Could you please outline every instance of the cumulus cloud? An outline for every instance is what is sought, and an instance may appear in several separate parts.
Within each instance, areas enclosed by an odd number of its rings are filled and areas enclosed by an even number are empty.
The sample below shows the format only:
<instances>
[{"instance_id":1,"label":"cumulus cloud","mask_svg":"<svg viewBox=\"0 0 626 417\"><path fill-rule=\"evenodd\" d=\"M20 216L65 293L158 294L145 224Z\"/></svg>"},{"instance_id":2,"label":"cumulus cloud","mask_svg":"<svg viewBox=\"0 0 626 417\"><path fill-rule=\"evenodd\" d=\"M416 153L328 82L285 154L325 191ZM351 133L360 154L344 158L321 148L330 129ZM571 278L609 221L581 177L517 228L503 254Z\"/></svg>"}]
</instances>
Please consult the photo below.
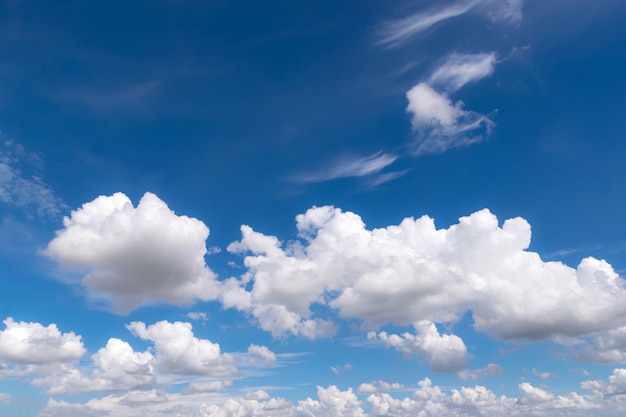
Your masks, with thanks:
<instances>
[{"instance_id":1,"label":"cumulus cloud","mask_svg":"<svg viewBox=\"0 0 626 417\"><path fill-rule=\"evenodd\" d=\"M248 348L248 353L252 355L258 356L264 360L266 366L272 365L276 360L276 355L272 352L265 346L262 346L254 344L250 344Z\"/></svg>"},{"instance_id":2,"label":"cumulus cloud","mask_svg":"<svg viewBox=\"0 0 626 417\"><path fill-rule=\"evenodd\" d=\"M304 417L308 416L329 417L360 417L373 416L422 417L449 416L454 417L477 416L526 416L549 415L588 417L600 415L607 416L623 416L625 405L619 394L623 393L622 376L626 371L616 369L608 381L587 381L582 384L581 390L591 391L591 395L582 395L576 392L556 396L547 389L535 387L525 382L519 385L520 397L499 396L489 389L481 385L444 390L427 378L420 381L410 397L392 396L377 387L378 383L368 384L376 387L372 392L366 383L362 394L371 393L364 401L360 400L351 388L341 390L335 386L317 387L317 399L307 398L294 403L279 397L270 397L266 391L261 390L247 393L244 397L237 398L213 397L207 402L207 397L178 394L169 394L159 390L135 391L93 399L84 404L70 403L51 399L39 416L44 417L70 417L88 415L113 415L123 417L142 415L164 417L174 414L183 417Z\"/></svg>"},{"instance_id":3,"label":"cumulus cloud","mask_svg":"<svg viewBox=\"0 0 626 417\"><path fill-rule=\"evenodd\" d=\"M62 363L35 369L40 375L32 380L32 385L45 388L51 394L77 393L93 391L103 391L134 390L141 388L154 387L161 378L173 376L191 383L184 391L184 395L192 395L204 392L216 392L232 385L231 378L239 375L233 355L221 352L219 344L195 337L190 323L161 321L149 326L141 322L133 322L127 325L128 330L139 338L152 342L153 346L142 352L135 351L128 342L115 338L109 339L106 345L92 355L90 365L83 364L79 365ZM258 355L264 355L265 361L270 360L273 353L261 346L252 349Z\"/></svg>"},{"instance_id":4,"label":"cumulus cloud","mask_svg":"<svg viewBox=\"0 0 626 417\"><path fill-rule=\"evenodd\" d=\"M81 337L71 332L62 334L55 324L44 326L39 323L29 322L16 322L10 317L3 321L6 330L0 331L0 360L26 365L38 365L62 362L75 362L86 352Z\"/></svg>"},{"instance_id":5,"label":"cumulus cloud","mask_svg":"<svg viewBox=\"0 0 626 417\"><path fill-rule=\"evenodd\" d=\"M469 370L464 370L458 373L459 379L464 380L475 380L483 376L500 375L504 373L504 371L498 364L490 363L485 367L477 369Z\"/></svg>"},{"instance_id":6,"label":"cumulus cloud","mask_svg":"<svg viewBox=\"0 0 626 417\"><path fill-rule=\"evenodd\" d=\"M204 256L207 252L205 244L210 230L199 220L185 216L178 216L161 200L154 194L146 193L135 209L128 197L120 192L110 196L101 196L72 212L70 217L64 217L64 227L50 243L44 253L64 266L84 269L88 273L81 279L92 298L109 300L117 312L126 313L140 305L160 301L179 305L192 303L196 299L209 300L217 298L217 287L214 273L205 265Z\"/></svg>"},{"instance_id":7,"label":"cumulus cloud","mask_svg":"<svg viewBox=\"0 0 626 417\"><path fill-rule=\"evenodd\" d=\"M494 124L488 117L472 111L464 110L462 101L454 103L443 93L438 92L426 83L422 82L416 85L407 92L408 105L406 109L412 116L412 127L416 137L413 153L417 155L432 153L442 153L449 149L466 146L482 141L484 135L490 132Z\"/></svg>"},{"instance_id":8,"label":"cumulus cloud","mask_svg":"<svg viewBox=\"0 0 626 417\"><path fill-rule=\"evenodd\" d=\"M231 377L238 374L231 354L221 353L220 345L205 339L199 339L194 336L191 323L161 321L149 326L141 322L133 322L126 326L132 333L142 339L152 341L156 350L154 366L160 373L179 375L203 375L219 377Z\"/></svg>"},{"instance_id":9,"label":"cumulus cloud","mask_svg":"<svg viewBox=\"0 0 626 417\"><path fill-rule=\"evenodd\" d=\"M26 152L22 146L8 140L4 140L0 131L0 202L12 207L25 210L27 215L35 214L41 217L56 217L65 206L63 202L43 180L39 174L40 168L40 159L34 155Z\"/></svg>"},{"instance_id":10,"label":"cumulus cloud","mask_svg":"<svg viewBox=\"0 0 626 417\"><path fill-rule=\"evenodd\" d=\"M522 8L523 0L461 0L449 5L432 8L426 11L422 11L400 19L385 22L378 28L378 44L388 47L396 47L404 44L419 34L440 23L467 13L471 11L475 11L487 17L492 21L513 24L518 23L522 16Z\"/></svg>"},{"instance_id":11,"label":"cumulus cloud","mask_svg":"<svg viewBox=\"0 0 626 417\"><path fill-rule=\"evenodd\" d=\"M380 332L377 336L374 332L368 333L368 338L378 338L388 346L392 347L409 357L414 355L423 358L432 370L436 372L453 372L458 371L466 367L468 360L467 350L465 344L458 336L452 335L440 335L434 323L427 320L423 320L413 325L417 334L405 333L401 335L392 334L390 335L385 332Z\"/></svg>"},{"instance_id":12,"label":"cumulus cloud","mask_svg":"<svg viewBox=\"0 0 626 417\"><path fill-rule=\"evenodd\" d=\"M312 208L296 218L300 240L283 245L276 237L262 234L247 226L242 227L242 240L229 245L229 252L248 253L244 261L247 271L240 279L231 279L225 284L222 298L225 307L234 307L258 315L259 310L267 316L258 318L260 326L276 335L288 333L302 334L301 328L318 320L310 309L313 304L328 306L342 317L361 319L371 329L387 324L408 325L421 322L418 333L436 336L433 323L455 323L465 312L471 312L476 330L503 340L522 338L537 340L546 338L587 336L624 326L626 307L626 292L623 281L606 261L590 258L583 259L576 269L559 262L544 262L537 253L528 251L531 237L530 225L522 218L509 219L500 225L496 217L485 209L463 218L449 228L437 229L433 219L427 216L405 219L398 225L368 231L359 215L328 206ZM318 337L324 336L324 332L312 334ZM445 340L440 335L432 340Z\"/></svg>"},{"instance_id":13,"label":"cumulus cloud","mask_svg":"<svg viewBox=\"0 0 626 417\"><path fill-rule=\"evenodd\" d=\"M403 384L395 383L389 383L383 380L377 380L379 381L374 381L370 383L364 383L360 385L357 389L357 393L367 393L384 392L402 390L406 388Z\"/></svg>"}]
</instances>

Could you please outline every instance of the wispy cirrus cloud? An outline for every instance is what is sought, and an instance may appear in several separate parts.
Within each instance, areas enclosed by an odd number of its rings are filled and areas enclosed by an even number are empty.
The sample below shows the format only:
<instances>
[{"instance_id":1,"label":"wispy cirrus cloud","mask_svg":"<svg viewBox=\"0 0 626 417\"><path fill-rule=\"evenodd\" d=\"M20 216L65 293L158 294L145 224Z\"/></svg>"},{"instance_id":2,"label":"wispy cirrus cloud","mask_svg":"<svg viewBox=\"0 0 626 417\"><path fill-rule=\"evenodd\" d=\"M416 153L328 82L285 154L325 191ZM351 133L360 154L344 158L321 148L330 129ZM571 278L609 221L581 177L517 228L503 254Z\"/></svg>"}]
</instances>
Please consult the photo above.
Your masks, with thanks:
<instances>
[{"instance_id":1,"label":"wispy cirrus cloud","mask_svg":"<svg viewBox=\"0 0 626 417\"><path fill-rule=\"evenodd\" d=\"M504 23L515 24L521 20L523 0L466 0L416 13L400 19L385 22L379 27L377 44L392 48L400 46L408 41L418 34L446 20L460 16L472 11L475 11L485 16L492 21Z\"/></svg>"},{"instance_id":2,"label":"wispy cirrus cloud","mask_svg":"<svg viewBox=\"0 0 626 417\"><path fill-rule=\"evenodd\" d=\"M63 202L43 180L39 174L41 162L36 155L27 152L21 145L9 140L4 140L0 131L0 202L23 211L30 217L35 214L40 217L56 217L65 206Z\"/></svg>"},{"instance_id":3,"label":"wispy cirrus cloud","mask_svg":"<svg viewBox=\"0 0 626 417\"><path fill-rule=\"evenodd\" d=\"M441 8L434 9L424 12L417 13L401 19L387 22L380 27L378 44L390 47L399 46L415 35L445 20L464 14L472 8L472 2L464 2Z\"/></svg>"},{"instance_id":4,"label":"wispy cirrus cloud","mask_svg":"<svg viewBox=\"0 0 626 417\"><path fill-rule=\"evenodd\" d=\"M380 173L383 169L391 165L398 159L398 155L383 153L382 151L371 155L363 157L351 156L345 156L336 159L322 168L311 172L294 175L291 180L302 183L315 183L328 181L340 178L359 177L364 177L369 176L373 177L372 181L376 181L376 174ZM403 173L391 173L380 176L383 180L376 183L377 184L391 180L403 175Z\"/></svg>"},{"instance_id":5,"label":"wispy cirrus cloud","mask_svg":"<svg viewBox=\"0 0 626 417\"><path fill-rule=\"evenodd\" d=\"M465 54L454 53L445 58L444 62L431 75L428 80L429 84L451 92L456 91L468 83L476 82L493 74L496 57L494 52L489 53Z\"/></svg>"}]
</instances>

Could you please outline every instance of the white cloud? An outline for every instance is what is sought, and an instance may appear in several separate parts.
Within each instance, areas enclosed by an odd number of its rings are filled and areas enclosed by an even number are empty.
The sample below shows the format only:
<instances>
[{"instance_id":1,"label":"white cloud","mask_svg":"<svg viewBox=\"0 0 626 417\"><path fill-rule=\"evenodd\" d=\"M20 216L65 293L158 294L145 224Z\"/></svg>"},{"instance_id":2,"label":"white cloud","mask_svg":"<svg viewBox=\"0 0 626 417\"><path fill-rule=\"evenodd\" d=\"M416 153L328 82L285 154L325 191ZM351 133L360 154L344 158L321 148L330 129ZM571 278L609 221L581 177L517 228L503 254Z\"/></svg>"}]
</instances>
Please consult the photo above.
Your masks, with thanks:
<instances>
[{"instance_id":1,"label":"white cloud","mask_svg":"<svg viewBox=\"0 0 626 417\"><path fill-rule=\"evenodd\" d=\"M436 25L449 19L457 17L471 11L475 11L486 16L492 21L511 24L516 24L521 20L523 0L460 0L453 4L422 11L400 19L386 22L379 27L378 34L378 44L390 47L397 47L407 42L419 34Z\"/></svg>"},{"instance_id":2,"label":"white cloud","mask_svg":"<svg viewBox=\"0 0 626 417\"><path fill-rule=\"evenodd\" d=\"M317 386L317 394L320 401L309 399L299 402L299 409L309 413L308 415L312 415L328 417L362 417L367 416L361 407L361 403L350 387L345 391L341 391L336 386L332 385L327 388Z\"/></svg>"},{"instance_id":3,"label":"white cloud","mask_svg":"<svg viewBox=\"0 0 626 417\"><path fill-rule=\"evenodd\" d=\"M187 317L193 320L200 320L204 321L208 320L208 316L206 312L190 312L186 314L186 318Z\"/></svg>"},{"instance_id":4,"label":"white cloud","mask_svg":"<svg viewBox=\"0 0 626 417\"><path fill-rule=\"evenodd\" d=\"M222 390L233 385L232 381L212 380L214 381L202 382L192 382L183 390L183 394L209 393L222 391Z\"/></svg>"},{"instance_id":5,"label":"white cloud","mask_svg":"<svg viewBox=\"0 0 626 417\"><path fill-rule=\"evenodd\" d=\"M220 345L205 339L199 339L194 336L191 323L161 321L147 327L143 322L133 322L126 326L131 332L142 339L153 341L156 351L153 364L156 370L162 374L185 375L202 375L218 377L234 377L237 373L233 357L229 354L220 352Z\"/></svg>"},{"instance_id":6,"label":"white cloud","mask_svg":"<svg viewBox=\"0 0 626 417\"><path fill-rule=\"evenodd\" d=\"M349 371L353 369L353 365L349 364L351 363L345 363L347 364L334 366L331 367L331 371L336 375L338 375L347 371Z\"/></svg>"},{"instance_id":7,"label":"white cloud","mask_svg":"<svg viewBox=\"0 0 626 417\"><path fill-rule=\"evenodd\" d=\"M372 176L378 173L386 167L395 162L398 156L379 152L372 155L364 157L359 157L349 156L336 159L329 165L318 171L310 173L295 175L292 179L298 182L322 182L340 178L357 177ZM390 177L385 180L388 181L402 175L401 173L393 173L397 175L394 178Z\"/></svg>"},{"instance_id":8,"label":"white cloud","mask_svg":"<svg viewBox=\"0 0 626 417\"><path fill-rule=\"evenodd\" d=\"M40 162L35 155L27 153L23 147L10 141L4 140L0 131L0 180L0 202L19 209L25 210L27 215L31 215L31 212L43 217L56 217L65 206L63 202L41 178L38 174Z\"/></svg>"},{"instance_id":9,"label":"white cloud","mask_svg":"<svg viewBox=\"0 0 626 417\"><path fill-rule=\"evenodd\" d=\"M326 388L317 386L317 399L307 398L294 403L279 397L270 397L266 391L260 390L248 392L244 397L236 398L221 397L212 391L182 394L167 393L161 390L132 391L89 400L86 404L71 403L50 399L39 417L66 417L110 415L121 417L134 417L141 415L160 417L175 415L182 417L283 417L364 417L368 416L421 417L449 416L454 417L479 416L510 416L523 417L545 415L553 415L577 417L608 416L621 416L626 409L626 403L621 394L626 393L626 369L615 369L607 381L586 381L581 384L581 390L592 392L584 395L576 392L556 396L546 387L538 388L526 382L519 384L520 397L499 396L485 386L462 387L446 390L436 385L428 378L421 380L410 396L402 398L382 391L401 389L399 384L390 384L380 381L360 385L359 392L365 394L372 392L364 401L360 401L352 389L341 390L332 385Z\"/></svg>"},{"instance_id":10,"label":"white cloud","mask_svg":"<svg viewBox=\"0 0 626 417\"><path fill-rule=\"evenodd\" d=\"M154 194L146 193L135 209L128 197L120 192L110 196L101 196L72 212L71 216L64 218L64 229L58 232L56 238L51 241L44 253L63 265L88 270L82 281L92 297L105 299L111 302L117 312L125 313L140 305L160 301L176 304L190 304L196 299L209 300L217 298L217 287L214 274L206 265L203 258L206 253L205 243L210 230L199 220L185 216L178 216L161 200Z\"/></svg>"},{"instance_id":11,"label":"white cloud","mask_svg":"<svg viewBox=\"0 0 626 417\"><path fill-rule=\"evenodd\" d=\"M406 388L403 384L395 383L389 383L383 380L379 380L368 383L364 383L360 385L357 389L357 393L369 393L384 392L402 390Z\"/></svg>"},{"instance_id":12,"label":"white cloud","mask_svg":"<svg viewBox=\"0 0 626 417\"><path fill-rule=\"evenodd\" d=\"M266 366L272 365L276 360L276 355L272 352L265 346L262 346L254 344L250 344L248 348L248 353L259 357L264 360Z\"/></svg>"},{"instance_id":13,"label":"white cloud","mask_svg":"<svg viewBox=\"0 0 626 417\"><path fill-rule=\"evenodd\" d=\"M523 218L508 219L500 226L497 218L486 209L459 219L459 223L443 229L437 229L432 218L425 216L417 219L406 218L399 224L369 231L357 214L327 206L313 208L296 218L300 241L283 246L276 237L261 234L246 226L242 227L242 240L229 245L229 252L249 252L244 261L247 271L240 280L231 279L225 284L222 299L225 307L234 307L250 312L258 318L260 327L277 336L287 333L323 337L325 332L314 332L319 319L310 311L313 304L328 306L341 317L361 319L371 329L390 323L408 325L425 320L435 323L454 323L469 310L472 314L475 329L498 339L525 338L535 340L561 336L578 337L624 326L626 319L626 291L623 287L624 282L604 260L584 258L576 269L559 262L544 262L537 253L528 251L531 235L530 226ZM307 334L301 330L311 323L313 330Z\"/></svg>"},{"instance_id":14,"label":"white cloud","mask_svg":"<svg viewBox=\"0 0 626 417\"><path fill-rule=\"evenodd\" d=\"M373 332L368 334L368 338L378 337L381 340L388 346L390 346L403 353L408 357L415 355L423 358L434 372L455 372L465 368L468 362L467 350L465 344L458 336L452 335L440 335L434 323L426 320L413 324L417 334L406 333L399 335L393 334L389 335L385 332L382 332L377 335Z\"/></svg>"},{"instance_id":15,"label":"white cloud","mask_svg":"<svg viewBox=\"0 0 626 417\"><path fill-rule=\"evenodd\" d=\"M481 377L485 376L496 375L500 375L504 373L504 371L498 364L490 363L485 367L477 369L471 370L464 370L458 373L459 379L464 380L475 380Z\"/></svg>"},{"instance_id":16,"label":"white cloud","mask_svg":"<svg viewBox=\"0 0 626 417\"><path fill-rule=\"evenodd\" d=\"M398 46L410 39L417 34L424 31L437 24L448 19L464 14L472 8L473 2L460 2L449 6L430 10L426 12L421 12L398 20L386 22L379 29L379 44L390 46Z\"/></svg>"},{"instance_id":17,"label":"white cloud","mask_svg":"<svg viewBox=\"0 0 626 417\"><path fill-rule=\"evenodd\" d=\"M412 113L412 127L416 135L416 143L413 151L415 155L444 152L449 149L470 145L482 141L484 133L489 133L494 124L487 116L463 109L463 102L454 103L444 94L438 92L422 81L409 90L406 95L408 100L407 112Z\"/></svg>"},{"instance_id":18,"label":"white cloud","mask_svg":"<svg viewBox=\"0 0 626 417\"><path fill-rule=\"evenodd\" d=\"M554 399L554 395L542 389L532 386L529 382L524 382L519 385L519 389L525 394L518 400L519 404L526 405L534 405L548 401L552 400Z\"/></svg>"},{"instance_id":19,"label":"white cloud","mask_svg":"<svg viewBox=\"0 0 626 417\"><path fill-rule=\"evenodd\" d=\"M76 362L86 351L81 338L72 332L66 333L61 333L55 324L44 326L39 323L29 322L16 322L10 317L3 321L6 328L0 332L0 360L2 360L24 365L39 365L62 362Z\"/></svg>"},{"instance_id":20,"label":"white cloud","mask_svg":"<svg viewBox=\"0 0 626 417\"><path fill-rule=\"evenodd\" d=\"M624 326L600 333L595 339L593 343L584 345L582 348L574 352L575 359L598 363L626 363L626 326Z\"/></svg>"},{"instance_id":21,"label":"white cloud","mask_svg":"<svg viewBox=\"0 0 626 417\"><path fill-rule=\"evenodd\" d=\"M8 394L4 393L0 393L0 404L9 404L11 401L12 397Z\"/></svg>"},{"instance_id":22,"label":"white cloud","mask_svg":"<svg viewBox=\"0 0 626 417\"><path fill-rule=\"evenodd\" d=\"M128 390L148 386L156 382L156 374L152 364L154 359L153 355L149 352L135 352L127 342L114 338L110 338L105 347L100 349L91 357L94 369L89 373L86 368L79 368L71 366L58 366L43 371L44 375L33 380L33 386L47 387L48 394L76 393L94 391Z\"/></svg>"},{"instance_id":23,"label":"white cloud","mask_svg":"<svg viewBox=\"0 0 626 417\"><path fill-rule=\"evenodd\" d=\"M436 69L431 75L428 80L429 85L440 88L449 92L456 91L468 83L475 82L492 74L494 70L495 58L495 53L468 54L453 54L447 57L443 64Z\"/></svg>"}]
</instances>

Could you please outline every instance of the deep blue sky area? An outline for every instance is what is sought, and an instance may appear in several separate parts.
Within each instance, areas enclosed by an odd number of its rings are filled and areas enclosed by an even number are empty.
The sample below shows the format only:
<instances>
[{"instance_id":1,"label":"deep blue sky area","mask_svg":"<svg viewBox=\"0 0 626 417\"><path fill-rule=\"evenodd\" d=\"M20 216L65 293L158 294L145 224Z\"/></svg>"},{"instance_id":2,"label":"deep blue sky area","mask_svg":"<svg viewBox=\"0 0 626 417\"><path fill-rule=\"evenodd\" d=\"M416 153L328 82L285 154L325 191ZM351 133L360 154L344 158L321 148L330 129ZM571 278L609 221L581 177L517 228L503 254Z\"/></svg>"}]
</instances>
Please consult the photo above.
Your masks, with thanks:
<instances>
[{"instance_id":1,"label":"deep blue sky area","mask_svg":"<svg viewBox=\"0 0 626 417\"><path fill-rule=\"evenodd\" d=\"M626 168L626 3L615 1L512 0L272 1L113 0L105 2L6 0L0 6L0 318L0 414L10 416L367 416L622 415L626 410L626 287L625 193Z\"/></svg>"}]
</instances>

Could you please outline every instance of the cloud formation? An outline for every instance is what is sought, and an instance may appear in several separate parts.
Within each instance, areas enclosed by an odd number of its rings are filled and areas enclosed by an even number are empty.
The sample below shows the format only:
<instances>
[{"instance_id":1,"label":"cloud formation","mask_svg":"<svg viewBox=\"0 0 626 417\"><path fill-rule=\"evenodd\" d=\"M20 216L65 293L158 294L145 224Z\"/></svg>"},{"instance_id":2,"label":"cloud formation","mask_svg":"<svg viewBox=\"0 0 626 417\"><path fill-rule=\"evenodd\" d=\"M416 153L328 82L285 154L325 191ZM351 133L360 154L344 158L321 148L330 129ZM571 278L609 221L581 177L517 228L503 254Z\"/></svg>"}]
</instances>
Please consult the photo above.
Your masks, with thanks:
<instances>
[{"instance_id":1,"label":"cloud formation","mask_svg":"<svg viewBox=\"0 0 626 417\"><path fill-rule=\"evenodd\" d=\"M381 152L375 154L363 157L350 156L337 158L329 165L315 172L300 174L292 177L293 181L305 183L314 183L332 180L340 178L359 177L373 177L369 182L379 184L392 180L404 174L406 172L395 172L379 175L380 171L394 163L397 160L398 156Z\"/></svg>"},{"instance_id":2,"label":"cloud formation","mask_svg":"<svg viewBox=\"0 0 626 417\"><path fill-rule=\"evenodd\" d=\"M237 371L234 364L234 358L230 355L221 353L219 344L203 339L196 338L192 332L192 324L183 322L175 322L161 321L149 326L141 322L133 322L126 326L133 334L144 340L148 340L154 343L156 352L153 364L156 370L162 374L187 375L201 375L217 377L232 377L236 375Z\"/></svg>"},{"instance_id":3,"label":"cloud formation","mask_svg":"<svg viewBox=\"0 0 626 417\"><path fill-rule=\"evenodd\" d=\"M87 415L113 415L121 417L136 416L138 412L157 417L171 416L174 410L179 417L270 417L305 417L309 416L330 417L378 417L387 416L410 417L418 416L431 417L444 415L453 417L476 416L499 416L503 415L521 417L544 415L553 415L577 417L592 417L601 414L608 417L623 415L626 405L622 395L625 391L626 369L615 369L607 381L586 381L581 384L581 392L571 392L559 395L553 393L546 387L536 387L526 381L518 385L520 394L516 397L500 396L482 385L468 386L446 390L436 385L428 378L421 379L408 397L399 397L388 393L403 388L400 384L381 381L361 384L357 395L352 388L341 390L335 386L317 387L317 399L309 398L293 402L280 397L270 397L266 391L253 392L243 397L214 397L207 401L207 396L168 393L160 390L134 391L93 399L84 404L50 400L39 416L44 417L71 417Z\"/></svg>"},{"instance_id":4,"label":"cloud formation","mask_svg":"<svg viewBox=\"0 0 626 417\"><path fill-rule=\"evenodd\" d=\"M494 22L516 24L521 20L523 0L461 0L449 5L445 5L416 13L400 19L388 21L381 25L378 30L378 44L388 47L397 47L406 43L419 34L440 23L473 11L485 16Z\"/></svg>"},{"instance_id":5,"label":"cloud formation","mask_svg":"<svg viewBox=\"0 0 626 417\"><path fill-rule=\"evenodd\" d=\"M449 149L466 146L482 141L484 135L489 134L495 124L489 117L463 108L464 104L460 101L453 103L448 94L456 91L468 83L475 82L492 74L494 69L495 59L495 53L480 53L478 54L453 54L447 57L441 65L424 81L417 84L406 93L408 104L406 109L411 115L412 128L415 135L415 142L413 146L413 154L418 155L433 153L442 153Z\"/></svg>"},{"instance_id":6,"label":"cloud formation","mask_svg":"<svg viewBox=\"0 0 626 417\"><path fill-rule=\"evenodd\" d=\"M0 202L25 211L28 216L35 214L41 217L56 217L65 206L62 201L38 174L40 162L35 155L27 153L22 146L7 140L4 140L0 131ZM31 174L26 173L31 170Z\"/></svg>"},{"instance_id":7,"label":"cloud formation","mask_svg":"<svg viewBox=\"0 0 626 417\"><path fill-rule=\"evenodd\" d=\"M216 275L205 265L204 256L207 252L205 242L209 234L209 228L199 220L185 216L178 216L161 200L153 193L146 193L135 208L128 197L121 192L110 196L101 196L72 212L70 217L64 217L64 227L50 243L44 253L62 265L88 271L81 281L92 298L110 301L116 312L125 313L141 305L160 301L179 305L190 304L196 300L209 300L217 298Z\"/></svg>"},{"instance_id":8,"label":"cloud formation","mask_svg":"<svg viewBox=\"0 0 626 417\"><path fill-rule=\"evenodd\" d=\"M55 324L44 326L39 323L29 322L16 322L10 317L3 321L6 328L0 332L0 361L7 361L24 365L39 365L60 362L76 362L86 351L81 338L72 332L66 333L61 333Z\"/></svg>"},{"instance_id":9,"label":"cloud formation","mask_svg":"<svg viewBox=\"0 0 626 417\"><path fill-rule=\"evenodd\" d=\"M392 347L408 356L417 356L423 358L431 369L436 372L453 372L458 371L466 367L469 360L466 347L463 341L458 336L452 335L440 335L434 323L426 320L413 324L416 331L415 335L407 332L401 335L370 332L367 339L373 339L377 338L385 343L387 346Z\"/></svg>"},{"instance_id":10,"label":"cloud formation","mask_svg":"<svg viewBox=\"0 0 626 417\"><path fill-rule=\"evenodd\" d=\"M390 323L398 325L416 325L423 356L428 359L426 339L443 340L432 323L456 323L467 311L471 312L476 330L502 340L521 338L536 340L549 338L589 336L624 326L626 307L626 292L624 282L607 262L589 257L582 260L576 269L559 262L544 262L537 253L527 251L531 236L530 225L522 218L509 219L500 225L497 218L486 209L473 213L446 229L437 229L431 217L406 218L398 225L369 230L358 215L329 206L315 207L295 218L300 240L282 245L278 238L260 233L247 226L242 226L242 239L227 247L230 252L248 254L244 260L247 271L241 278L226 280L221 297L223 304L250 313L258 319L260 327L277 336L289 334L317 337L332 335L331 331L319 331L321 322L329 330L333 324L314 316L310 307L314 304L328 306L341 317L360 319L371 329ZM456 339L447 339L459 354L462 350Z\"/></svg>"},{"instance_id":11,"label":"cloud formation","mask_svg":"<svg viewBox=\"0 0 626 417\"><path fill-rule=\"evenodd\" d=\"M491 75L494 71L495 57L495 53L489 53L467 54L453 54L447 57L443 63L431 74L428 80L428 84L445 90L449 92L454 92L469 83L475 82Z\"/></svg>"}]
</instances>

